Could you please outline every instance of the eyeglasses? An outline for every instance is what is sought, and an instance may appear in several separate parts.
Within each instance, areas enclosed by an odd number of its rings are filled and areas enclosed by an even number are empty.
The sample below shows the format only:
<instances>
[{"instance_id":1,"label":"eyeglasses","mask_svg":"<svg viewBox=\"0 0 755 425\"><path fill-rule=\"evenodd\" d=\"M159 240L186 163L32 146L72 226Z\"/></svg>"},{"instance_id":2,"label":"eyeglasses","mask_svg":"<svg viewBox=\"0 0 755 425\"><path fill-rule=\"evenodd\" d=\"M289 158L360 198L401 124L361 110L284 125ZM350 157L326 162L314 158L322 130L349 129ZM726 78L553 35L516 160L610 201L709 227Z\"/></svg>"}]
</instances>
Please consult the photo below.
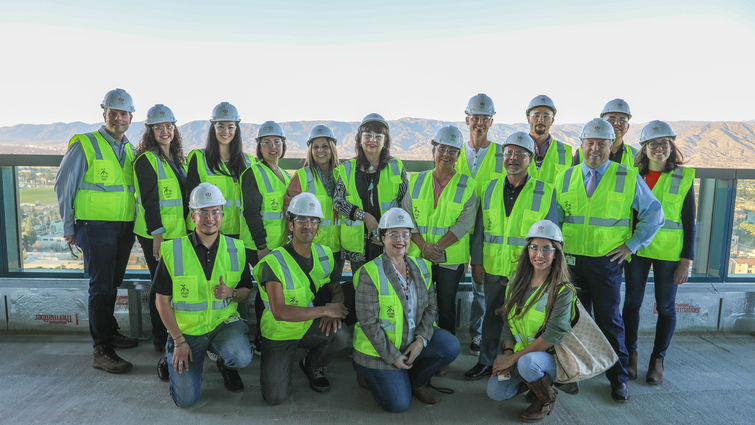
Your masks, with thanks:
<instances>
[{"instance_id":1,"label":"eyeglasses","mask_svg":"<svg viewBox=\"0 0 755 425\"><path fill-rule=\"evenodd\" d=\"M662 150L668 149L670 145L668 141L666 140L661 140L657 141L651 141L646 144L650 149L658 150L660 149L664 149Z\"/></svg>"},{"instance_id":2,"label":"eyeglasses","mask_svg":"<svg viewBox=\"0 0 755 425\"><path fill-rule=\"evenodd\" d=\"M473 122L479 122L486 123L491 122L492 118L491 116L483 115L467 115L468 119Z\"/></svg>"},{"instance_id":3,"label":"eyeglasses","mask_svg":"<svg viewBox=\"0 0 755 425\"><path fill-rule=\"evenodd\" d=\"M531 244L527 246L529 247L528 248L531 253L536 253L538 252L544 255L553 255L556 249L552 246L545 246L539 247L536 245Z\"/></svg>"},{"instance_id":4,"label":"eyeglasses","mask_svg":"<svg viewBox=\"0 0 755 425\"><path fill-rule=\"evenodd\" d=\"M362 140L367 141L372 141L381 142L385 141L386 136L384 134L378 133L368 132L364 132L366 133L362 133Z\"/></svg>"},{"instance_id":5,"label":"eyeglasses","mask_svg":"<svg viewBox=\"0 0 755 425\"><path fill-rule=\"evenodd\" d=\"M503 154L504 158L508 158L515 157L518 159L522 159L530 155L529 154L528 152L516 151L508 150L504 150Z\"/></svg>"},{"instance_id":6,"label":"eyeglasses","mask_svg":"<svg viewBox=\"0 0 755 425\"><path fill-rule=\"evenodd\" d=\"M156 125L151 128L153 128L155 132L170 131L174 130L175 126L172 124L168 124L166 125Z\"/></svg>"},{"instance_id":7,"label":"eyeglasses","mask_svg":"<svg viewBox=\"0 0 755 425\"><path fill-rule=\"evenodd\" d=\"M396 240L402 239L405 240L409 240L411 235L410 232L406 231L401 232L399 231L392 231L386 233L386 236L391 239Z\"/></svg>"},{"instance_id":8,"label":"eyeglasses","mask_svg":"<svg viewBox=\"0 0 755 425\"><path fill-rule=\"evenodd\" d=\"M215 122L214 126L217 131L225 131L223 130L233 131L236 129L236 125L234 124L227 125L216 123Z\"/></svg>"},{"instance_id":9,"label":"eyeglasses","mask_svg":"<svg viewBox=\"0 0 755 425\"><path fill-rule=\"evenodd\" d=\"M554 115L547 113L542 113L536 112L530 114L530 117L535 120L540 120L547 121L552 119Z\"/></svg>"},{"instance_id":10,"label":"eyeglasses","mask_svg":"<svg viewBox=\"0 0 755 425\"><path fill-rule=\"evenodd\" d=\"M201 218L206 219L211 216L214 218L217 218L223 215L223 210L221 209L215 209L211 210L194 210L194 213L198 214Z\"/></svg>"},{"instance_id":11,"label":"eyeglasses","mask_svg":"<svg viewBox=\"0 0 755 425\"><path fill-rule=\"evenodd\" d=\"M625 124L630 120L626 117L620 116L622 117L607 117L605 118L609 123L614 124Z\"/></svg>"},{"instance_id":12,"label":"eyeglasses","mask_svg":"<svg viewBox=\"0 0 755 425\"><path fill-rule=\"evenodd\" d=\"M317 217L306 217L296 216L293 221L296 223L304 225L306 224L317 225L321 222L321 219Z\"/></svg>"},{"instance_id":13,"label":"eyeglasses","mask_svg":"<svg viewBox=\"0 0 755 425\"><path fill-rule=\"evenodd\" d=\"M437 147L437 151L442 154L446 154L447 153L452 156L458 155L460 151L460 149L446 146L442 145L441 145Z\"/></svg>"},{"instance_id":14,"label":"eyeglasses","mask_svg":"<svg viewBox=\"0 0 755 425\"><path fill-rule=\"evenodd\" d=\"M276 147L280 147L283 145L283 141L280 139L276 139L272 141L268 140L259 142L261 146L268 147L268 148L272 146Z\"/></svg>"}]
</instances>

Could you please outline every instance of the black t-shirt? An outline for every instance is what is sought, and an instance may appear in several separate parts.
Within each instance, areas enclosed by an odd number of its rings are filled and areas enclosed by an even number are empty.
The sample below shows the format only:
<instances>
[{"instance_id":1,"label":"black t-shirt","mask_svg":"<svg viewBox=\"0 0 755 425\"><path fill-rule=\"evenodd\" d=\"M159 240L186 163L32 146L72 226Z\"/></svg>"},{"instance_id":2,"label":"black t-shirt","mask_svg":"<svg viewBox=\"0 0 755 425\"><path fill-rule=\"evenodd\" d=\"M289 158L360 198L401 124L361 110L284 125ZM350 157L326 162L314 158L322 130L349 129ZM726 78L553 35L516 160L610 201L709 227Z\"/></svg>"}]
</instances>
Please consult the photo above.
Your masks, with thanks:
<instances>
[{"instance_id":1,"label":"black t-shirt","mask_svg":"<svg viewBox=\"0 0 755 425\"><path fill-rule=\"evenodd\" d=\"M219 238L216 239L212 246L208 249L199 241L195 231L188 236L194 248L197 257L202 267L207 281L211 278L214 265L219 245ZM158 264L156 272L154 285L157 293L164 295L171 296L173 287L171 277L161 258ZM250 268L248 262L246 262L239 282L236 288L253 288L253 283ZM216 285L220 282L212 282Z\"/></svg>"},{"instance_id":2,"label":"black t-shirt","mask_svg":"<svg viewBox=\"0 0 755 425\"><path fill-rule=\"evenodd\" d=\"M511 212L518 197L521 191L526 184L526 182L520 186L516 187L507 179L509 178L504 178L504 201L506 216L510 216Z\"/></svg>"}]
</instances>

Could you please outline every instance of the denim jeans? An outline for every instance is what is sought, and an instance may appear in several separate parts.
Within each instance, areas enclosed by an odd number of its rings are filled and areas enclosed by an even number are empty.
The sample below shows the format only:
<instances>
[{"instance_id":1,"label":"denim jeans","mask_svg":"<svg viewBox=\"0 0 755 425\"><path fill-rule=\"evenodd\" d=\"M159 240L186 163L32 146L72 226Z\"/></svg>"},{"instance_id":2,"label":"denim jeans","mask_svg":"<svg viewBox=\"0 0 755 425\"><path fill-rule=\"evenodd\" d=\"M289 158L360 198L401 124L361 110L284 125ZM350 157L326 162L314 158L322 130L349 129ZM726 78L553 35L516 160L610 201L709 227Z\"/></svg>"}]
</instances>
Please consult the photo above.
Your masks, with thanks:
<instances>
[{"instance_id":1,"label":"denim jeans","mask_svg":"<svg viewBox=\"0 0 755 425\"><path fill-rule=\"evenodd\" d=\"M83 253L84 266L89 275L89 295L88 300L89 326L94 346L102 344L111 344L114 332L119 328L114 315L114 311L117 295L117 288L121 286L134 240L133 227L133 222L78 220L75 224L76 240Z\"/></svg>"},{"instance_id":2,"label":"denim jeans","mask_svg":"<svg viewBox=\"0 0 755 425\"><path fill-rule=\"evenodd\" d=\"M482 335L482 329L483 319L485 312L485 297L484 284L479 285L472 280L472 294L473 294L470 312L469 332L471 337Z\"/></svg>"},{"instance_id":3,"label":"denim jeans","mask_svg":"<svg viewBox=\"0 0 755 425\"><path fill-rule=\"evenodd\" d=\"M278 405L287 399L290 393L290 383L292 364L298 347L308 350L306 361L308 365L314 368L324 367L329 361L330 345L336 338L336 333L331 333L328 337L320 328L320 319L315 319L301 340L287 340L281 341L262 338L260 381L263 398L269 405Z\"/></svg>"},{"instance_id":4,"label":"denim jeans","mask_svg":"<svg viewBox=\"0 0 755 425\"><path fill-rule=\"evenodd\" d=\"M555 357L551 354L541 351L526 353L517 362L511 373L511 378L503 381L499 381L497 376L491 376L488 381L487 388L488 397L494 400L499 401L510 399L517 395L519 385L522 381L529 382L535 382L542 378L547 372L555 382L556 370Z\"/></svg>"},{"instance_id":5,"label":"denim jeans","mask_svg":"<svg viewBox=\"0 0 755 425\"><path fill-rule=\"evenodd\" d=\"M508 280L506 277L494 275L486 273L484 285L485 301L485 312L482 325L482 331L480 347L480 352L478 362L487 366L491 366L498 353L498 349L500 344L500 337L503 326L503 320L495 311L505 302L505 291Z\"/></svg>"},{"instance_id":6,"label":"denim jeans","mask_svg":"<svg viewBox=\"0 0 755 425\"><path fill-rule=\"evenodd\" d=\"M356 364L357 371L364 377L375 399L384 410L397 413L405 411L409 408L412 395L411 388L425 386L430 380L434 373L444 366L449 364L458 356L460 348L458 339L450 333L444 330L436 328L432 338L416 359L412 368L408 370L386 370L369 368Z\"/></svg>"},{"instance_id":7,"label":"denim jeans","mask_svg":"<svg viewBox=\"0 0 755 425\"><path fill-rule=\"evenodd\" d=\"M231 369L238 369L248 366L252 359L252 351L246 334L248 330L247 326L242 320L236 320L229 323L222 323L209 333L202 335L190 335L184 334L186 341L191 349L191 359L188 364L188 370L178 373L173 367L173 361L174 343L172 338L168 338L166 344L166 351L169 368L170 395L178 407L185 408L192 406L198 401L201 393L202 376L205 354L208 349L217 354L224 360L225 366Z\"/></svg>"},{"instance_id":8,"label":"denim jeans","mask_svg":"<svg viewBox=\"0 0 755 425\"><path fill-rule=\"evenodd\" d=\"M673 283L673 274L680 261L665 261L636 256L633 256L631 262L625 265L626 286L623 313L625 328L626 343L628 351L637 351L639 320L639 311L643 301L647 279L652 264L654 274L654 283L656 307L658 315L652 357L664 357L672 339L676 323L676 294L678 286Z\"/></svg>"},{"instance_id":9,"label":"denim jeans","mask_svg":"<svg viewBox=\"0 0 755 425\"><path fill-rule=\"evenodd\" d=\"M456 319L456 297L459 284L464 272L464 265L460 265L455 269L450 269L435 265L437 266L432 266L432 275L436 288L438 311L438 326L443 329L455 335Z\"/></svg>"}]
</instances>

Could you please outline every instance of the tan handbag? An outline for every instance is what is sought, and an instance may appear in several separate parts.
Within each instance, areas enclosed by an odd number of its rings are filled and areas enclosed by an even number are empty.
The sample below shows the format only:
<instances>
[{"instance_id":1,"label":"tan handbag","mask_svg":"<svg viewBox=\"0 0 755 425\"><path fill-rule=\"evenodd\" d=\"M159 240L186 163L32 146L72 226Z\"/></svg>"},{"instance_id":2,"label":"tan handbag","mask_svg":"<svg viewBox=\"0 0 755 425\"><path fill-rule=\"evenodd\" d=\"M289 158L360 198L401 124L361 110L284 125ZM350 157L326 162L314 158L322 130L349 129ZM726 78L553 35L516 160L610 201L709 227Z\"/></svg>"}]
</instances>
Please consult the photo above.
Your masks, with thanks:
<instances>
[{"instance_id":1,"label":"tan handbag","mask_svg":"<svg viewBox=\"0 0 755 425\"><path fill-rule=\"evenodd\" d=\"M556 382L561 383L567 383L585 380L604 372L615 364L619 358L608 341L591 316L577 299L577 317L571 331L565 335L560 344L554 346L556 365Z\"/></svg>"}]
</instances>

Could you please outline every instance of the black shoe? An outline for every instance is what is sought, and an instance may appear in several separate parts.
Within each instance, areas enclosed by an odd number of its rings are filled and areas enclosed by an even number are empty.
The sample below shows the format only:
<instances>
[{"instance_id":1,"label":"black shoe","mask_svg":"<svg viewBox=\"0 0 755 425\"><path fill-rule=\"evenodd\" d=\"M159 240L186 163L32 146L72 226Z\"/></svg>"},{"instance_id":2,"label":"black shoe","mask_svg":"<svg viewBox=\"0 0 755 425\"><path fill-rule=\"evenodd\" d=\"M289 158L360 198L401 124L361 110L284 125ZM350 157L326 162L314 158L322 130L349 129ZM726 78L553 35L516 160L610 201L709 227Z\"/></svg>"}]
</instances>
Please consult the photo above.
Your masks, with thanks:
<instances>
[{"instance_id":1,"label":"black shoe","mask_svg":"<svg viewBox=\"0 0 755 425\"><path fill-rule=\"evenodd\" d=\"M261 349L262 343L261 336L257 334L251 342L252 347L254 355L260 356L261 354Z\"/></svg>"},{"instance_id":2,"label":"black shoe","mask_svg":"<svg viewBox=\"0 0 755 425\"><path fill-rule=\"evenodd\" d=\"M611 384L611 396L614 400L622 402L629 400L629 396L628 389L625 383L618 383L616 384Z\"/></svg>"},{"instance_id":3,"label":"black shoe","mask_svg":"<svg viewBox=\"0 0 755 425\"><path fill-rule=\"evenodd\" d=\"M464 374L465 379L470 380L477 380L484 377L490 377L492 373L492 366L488 366L478 363Z\"/></svg>"},{"instance_id":4,"label":"black shoe","mask_svg":"<svg viewBox=\"0 0 755 425\"><path fill-rule=\"evenodd\" d=\"M574 382L570 383L560 384L558 383L554 384L557 389L571 395L575 395L579 393L579 386L578 382Z\"/></svg>"},{"instance_id":5,"label":"black shoe","mask_svg":"<svg viewBox=\"0 0 755 425\"><path fill-rule=\"evenodd\" d=\"M226 367L222 358L219 357L216 362L217 367L223 377L224 381L224 385L227 390L233 392L240 392L244 390L244 385L237 370Z\"/></svg>"},{"instance_id":6,"label":"black shoe","mask_svg":"<svg viewBox=\"0 0 755 425\"><path fill-rule=\"evenodd\" d=\"M309 381L310 386L314 391L322 393L330 391L330 384L328 379L324 376L325 369L324 367L316 368L309 367L306 363L304 359L299 362L300 367L307 377Z\"/></svg>"},{"instance_id":7,"label":"black shoe","mask_svg":"<svg viewBox=\"0 0 755 425\"><path fill-rule=\"evenodd\" d=\"M121 358L117 355L112 347L104 344L101 344L94 347L93 360L93 366L94 368L103 370L110 373L119 374L128 372L133 368L133 364Z\"/></svg>"},{"instance_id":8,"label":"black shoe","mask_svg":"<svg viewBox=\"0 0 755 425\"><path fill-rule=\"evenodd\" d=\"M138 339L126 336L122 334L117 330L113 333L112 343L112 347L121 349L137 347L138 343Z\"/></svg>"},{"instance_id":9,"label":"black shoe","mask_svg":"<svg viewBox=\"0 0 755 425\"><path fill-rule=\"evenodd\" d=\"M472 341L470 345L470 353L474 355L479 355L480 353L481 335L477 335L472 338Z\"/></svg>"},{"instance_id":10,"label":"black shoe","mask_svg":"<svg viewBox=\"0 0 755 425\"><path fill-rule=\"evenodd\" d=\"M169 369L166 355L162 355L157 364L157 374L158 378L162 381L169 381Z\"/></svg>"}]
</instances>

